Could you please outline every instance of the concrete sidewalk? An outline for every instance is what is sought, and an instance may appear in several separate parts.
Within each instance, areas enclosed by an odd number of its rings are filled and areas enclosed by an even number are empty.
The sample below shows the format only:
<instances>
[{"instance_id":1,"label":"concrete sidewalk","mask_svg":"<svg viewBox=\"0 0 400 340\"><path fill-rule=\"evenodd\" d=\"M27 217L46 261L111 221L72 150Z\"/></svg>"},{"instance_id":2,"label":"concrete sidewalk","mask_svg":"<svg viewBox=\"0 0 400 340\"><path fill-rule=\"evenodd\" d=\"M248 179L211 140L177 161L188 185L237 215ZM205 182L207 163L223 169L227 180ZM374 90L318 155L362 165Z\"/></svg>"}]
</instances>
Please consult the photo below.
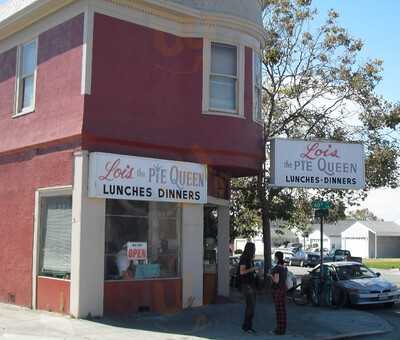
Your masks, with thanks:
<instances>
[{"instance_id":1,"label":"concrete sidewalk","mask_svg":"<svg viewBox=\"0 0 400 340\"><path fill-rule=\"evenodd\" d=\"M273 306L267 298L257 304L254 328L258 331L256 335L249 335L242 332L240 327L243 313L243 305L234 303L215 305L188 310L173 315L163 316L140 314L121 319L114 319L106 318L93 321L80 320L45 312L40 312L5 304L0 304L0 339L33 340L93 340L158 339L162 340L183 339L252 339L256 338L269 339L324 339L336 336L344 336L349 333L378 331L389 332L393 329L386 321L372 314L366 312L348 309L342 310L335 310L305 306L288 305L289 309L288 317L289 321L288 334L280 337L274 336L269 332L274 329L275 322Z\"/></svg>"}]
</instances>

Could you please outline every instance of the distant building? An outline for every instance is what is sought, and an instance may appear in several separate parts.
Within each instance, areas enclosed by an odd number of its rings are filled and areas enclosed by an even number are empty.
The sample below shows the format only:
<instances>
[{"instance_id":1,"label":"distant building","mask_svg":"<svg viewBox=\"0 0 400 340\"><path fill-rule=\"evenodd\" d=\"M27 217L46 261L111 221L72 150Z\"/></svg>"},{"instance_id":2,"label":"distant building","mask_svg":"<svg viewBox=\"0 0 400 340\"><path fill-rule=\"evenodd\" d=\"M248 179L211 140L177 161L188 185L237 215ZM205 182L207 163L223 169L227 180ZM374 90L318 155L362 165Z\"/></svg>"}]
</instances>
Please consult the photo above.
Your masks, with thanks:
<instances>
[{"instance_id":1,"label":"distant building","mask_svg":"<svg viewBox=\"0 0 400 340\"><path fill-rule=\"evenodd\" d=\"M396 258L400 257L400 225L394 222L374 221L338 221L337 223L324 225L324 248L330 249L346 249L351 251L352 255L365 258ZM306 248L314 246L319 247L320 241L320 226L316 224L312 226L313 232L305 239Z\"/></svg>"}]
</instances>

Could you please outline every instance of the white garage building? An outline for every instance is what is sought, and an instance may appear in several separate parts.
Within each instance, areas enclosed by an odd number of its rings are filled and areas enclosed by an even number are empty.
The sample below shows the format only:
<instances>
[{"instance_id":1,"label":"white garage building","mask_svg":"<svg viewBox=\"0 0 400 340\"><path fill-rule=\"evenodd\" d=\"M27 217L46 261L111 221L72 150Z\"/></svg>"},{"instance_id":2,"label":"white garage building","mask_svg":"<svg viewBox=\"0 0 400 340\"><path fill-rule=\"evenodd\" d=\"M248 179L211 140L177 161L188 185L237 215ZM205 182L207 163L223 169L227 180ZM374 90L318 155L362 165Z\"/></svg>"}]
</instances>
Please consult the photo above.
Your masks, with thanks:
<instances>
[{"instance_id":1,"label":"white garage building","mask_svg":"<svg viewBox=\"0 0 400 340\"><path fill-rule=\"evenodd\" d=\"M336 223L328 224L324 224L323 229L323 247L329 250L334 249L342 249L341 241L342 243L342 232L344 231L354 224L356 221L352 220L350 221L339 221ZM312 224L312 231L309 235L305 240L305 248L314 247L319 247L320 243L320 224ZM300 241L302 236L299 236Z\"/></svg>"},{"instance_id":2,"label":"white garage building","mask_svg":"<svg viewBox=\"0 0 400 340\"><path fill-rule=\"evenodd\" d=\"M370 221L358 221L342 232L342 248L350 251L352 255L365 258L400 258L400 225L394 222Z\"/></svg>"}]
</instances>

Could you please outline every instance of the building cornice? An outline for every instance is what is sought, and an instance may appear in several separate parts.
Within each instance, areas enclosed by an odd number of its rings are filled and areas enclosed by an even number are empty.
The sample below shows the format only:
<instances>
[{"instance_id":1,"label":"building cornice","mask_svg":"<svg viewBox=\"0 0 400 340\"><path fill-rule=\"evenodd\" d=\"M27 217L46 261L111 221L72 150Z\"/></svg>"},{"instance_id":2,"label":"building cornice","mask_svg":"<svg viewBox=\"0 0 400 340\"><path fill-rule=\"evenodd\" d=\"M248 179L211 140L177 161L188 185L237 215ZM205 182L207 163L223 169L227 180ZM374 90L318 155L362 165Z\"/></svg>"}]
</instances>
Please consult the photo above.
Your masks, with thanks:
<instances>
[{"instance_id":1,"label":"building cornice","mask_svg":"<svg viewBox=\"0 0 400 340\"><path fill-rule=\"evenodd\" d=\"M203 31L213 32L218 28L233 30L238 31L256 40L263 46L265 33L263 27L250 21L235 16L191 8L190 7L169 2L162 0L56 0L38 0L13 14L0 22L0 41L16 33L33 24L43 18L61 9L74 2L78 2L92 6L96 12L96 8L104 8L110 6L117 8L125 7L142 13L146 16L157 17L161 19L176 23L180 28L175 30L177 35L188 36L199 32L198 27L203 27Z\"/></svg>"}]
</instances>

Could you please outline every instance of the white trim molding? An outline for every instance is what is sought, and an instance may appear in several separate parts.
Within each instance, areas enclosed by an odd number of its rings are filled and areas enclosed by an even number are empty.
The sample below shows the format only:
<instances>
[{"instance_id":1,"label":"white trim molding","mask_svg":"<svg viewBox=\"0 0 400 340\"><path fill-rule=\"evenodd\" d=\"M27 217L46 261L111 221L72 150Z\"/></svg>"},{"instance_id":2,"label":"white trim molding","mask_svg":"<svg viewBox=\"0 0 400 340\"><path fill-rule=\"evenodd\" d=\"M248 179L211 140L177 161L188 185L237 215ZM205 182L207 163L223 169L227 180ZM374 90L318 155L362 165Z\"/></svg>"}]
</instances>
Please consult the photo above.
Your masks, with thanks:
<instances>
[{"instance_id":1,"label":"white trim molding","mask_svg":"<svg viewBox=\"0 0 400 340\"><path fill-rule=\"evenodd\" d=\"M37 280L39 269L40 234L41 216L41 199L44 197L72 195L72 186L59 186L55 187L41 188L37 189L35 193L35 210L34 215L33 238L33 245L32 268L32 309L37 309Z\"/></svg>"},{"instance_id":2,"label":"white trim molding","mask_svg":"<svg viewBox=\"0 0 400 340\"><path fill-rule=\"evenodd\" d=\"M82 69L81 92L82 95L91 95L92 66L93 48L94 20L94 11L93 7L90 3L85 10L84 19L83 47L82 54Z\"/></svg>"}]
</instances>

